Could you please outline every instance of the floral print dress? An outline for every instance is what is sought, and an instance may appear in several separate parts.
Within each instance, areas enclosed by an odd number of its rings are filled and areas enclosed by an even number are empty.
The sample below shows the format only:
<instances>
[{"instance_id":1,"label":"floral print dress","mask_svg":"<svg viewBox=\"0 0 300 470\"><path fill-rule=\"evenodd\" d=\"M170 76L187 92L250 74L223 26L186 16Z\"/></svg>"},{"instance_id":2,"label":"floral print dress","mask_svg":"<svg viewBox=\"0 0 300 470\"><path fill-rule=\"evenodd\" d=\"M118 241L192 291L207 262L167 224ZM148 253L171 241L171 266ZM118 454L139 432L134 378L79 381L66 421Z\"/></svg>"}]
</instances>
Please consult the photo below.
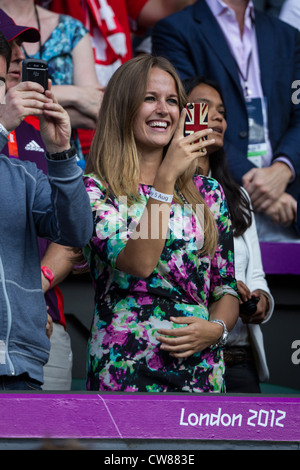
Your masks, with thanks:
<instances>
[{"instance_id":1,"label":"floral print dress","mask_svg":"<svg viewBox=\"0 0 300 470\"><path fill-rule=\"evenodd\" d=\"M135 277L116 269L116 260L139 221L148 199L151 187L146 185L139 185L140 202L129 207L119 199L110 196L105 200L106 190L93 174L84 178L94 217L94 233L89 245L84 248L84 254L89 265L95 291L95 308L88 345L88 367L87 390L139 392L224 392L224 367L222 351L213 346L184 359L172 358L168 352L161 350L156 337L157 329L175 327L169 316L194 316L208 320L208 304L227 294L237 296L234 268L232 229L223 192L216 180L200 176L195 177L195 183L214 215L220 233L218 246L214 258L199 255L199 249L203 235L202 230L189 206L172 203L169 224L169 230L164 249L153 273L146 279Z\"/></svg>"}]
</instances>

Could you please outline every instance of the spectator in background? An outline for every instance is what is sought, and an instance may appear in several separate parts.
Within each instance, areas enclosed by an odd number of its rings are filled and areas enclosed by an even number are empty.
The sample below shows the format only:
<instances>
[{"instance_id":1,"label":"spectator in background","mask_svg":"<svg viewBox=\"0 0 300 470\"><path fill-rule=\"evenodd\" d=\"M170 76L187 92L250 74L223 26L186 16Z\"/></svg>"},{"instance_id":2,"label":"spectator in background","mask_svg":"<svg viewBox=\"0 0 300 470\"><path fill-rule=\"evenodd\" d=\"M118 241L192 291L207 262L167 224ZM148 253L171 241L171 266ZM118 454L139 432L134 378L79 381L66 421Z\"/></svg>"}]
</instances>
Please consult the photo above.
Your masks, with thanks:
<instances>
[{"instance_id":1,"label":"spectator in background","mask_svg":"<svg viewBox=\"0 0 300 470\"><path fill-rule=\"evenodd\" d=\"M132 58L133 54L132 47L132 34L143 32L149 27L153 26L157 20L196 2L195 0L90 0L51 0L46 2L40 1L41 5L46 4L48 8L55 12L67 14L82 21L90 33L93 45L96 68L99 81L105 87L109 79L117 68L123 63Z\"/></svg>"},{"instance_id":2,"label":"spectator in background","mask_svg":"<svg viewBox=\"0 0 300 470\"><path fill-rule=\"evenodd\" d=\"M300 75L300 33L272 16L253 9L252 1L244 0L237 2L230 0L198 0L195 4L158 22L153 29L152 37L154 54L165 56L171 61L183 79L199 75L204 75L218 82L223 90L228 124L224 142L229 168L236 181L244 186L250 196L255 212L259 241L300 242L299 236L295 229L296 202L300 180L300 103L294 104L291 99L292 93L292 84ZM261 133L256 133L257 127Z\"/></svg>"},{"instance_id":3,"label":"spectator in background","mask_svg":"<svg viewBox=\"0 0 300 470\"><path fill-rule=\"evenodd\" d=\"M217 84L202 77L194 77L183 82L190 102L199 102L206 103L208 107L208 127L214 129L215 145L207 147L207 154L199 158L198 162L200 174L213 177L219 182L224 191L232 221L234 240L235 274L241 305L242 306L253 297L258 300L256 312L249 316L241 313L236 324L229 335L227 344L224 349L226 392L231 393L260 393L260 383L269 380L269 374L264 347L262 331L259 324L268 321L273 313L274 301L266 281L262 265L260 248L254 219L248 195L233 179L228 169L223 144L224 135L227 126L225 109L221 91Z\"/></svg>"},{"instance_id":4,"label":"spectator in background","mask_svg":"<svg viewBox=\"0 0 300 470\"><path fill-rule=\"evenodd\" d=\"M70 390L72 379L72 352L70 338L66 330L66 322L64 314L64 306L63 297L58 285L69 273L72 268L72 259L70 248L40 238L38 239L41 261L41 269L42 286L52 326L52 333L50 339L51 346L49 359L44 368L44 377L43 390ZM22 42L38 42L40 34L37 29L15 24L13 20L0 9L0 29L9 42L11 49L11 60L6 79L7 101L11 103L13 99L16 106L22 106L23 100L22 94L19 92L21 76L21 65L24 55L22 48ZM47 174L48 168L44 154L46 149L39 130L35 125L36 119L32 124L24 119L18 126L9 133L7 143L2 150L3 155L23 161L28 160L35 163L40 170Z\"/></svg>"},{"instance_id":5,"label":"spectator in background","mask_svg":"<svg viewBox=\"0 0 300 470\"><path fill-rule=\"evenodd\" d=\"M199 176L193 177L197 160L203 148L213 144L209 129L184 137L183 133L185 114L183 110L186 98L182 85L174 69L166 59L142 55L123 63L111 78L106 89L86 170L85 182L94 216L95 233L85 251L95 289L95 308L88 349L88 389L95 390L145 392L224 392L223 373L223 362L220 339L225 342L226 331L232 328L238 316L238 303L234 276L231 225L222 190L215 180ZM197 208L203 211L203 224L197 216ZM199 142L199 137L209 137L205 142Z\"/></svg>"},{"instance_id":6,"label":"spectator in background","mask_svg":"<svg viewBox=\"0 0 300 470\"><path fill-rule=\"evenodd\" d=\"M299 0L285 0L283 3L282 9L281 9L279 17L281 20L293 26L299 30L300 30L300 4Z\"/></svg>"},{"instance_id":7,"label":"spectator in background","mask_svg":"<svg viewBox=\"0 0 300 470\"><path fill-rule=\"evenodd\" d=\"M5 155L0 155L0 196L1 206L0 229L1 236L0 257L1 270L0 295L1 299L0 316L0 389L5 390L27 390L40 389L43 379L43 366L47 361L49 353L49 340L46 334L47 311L41 283L41 267L37 237L46 238L58 243L79 247L87 243L92 233L92 217L88 199L82 180L82 172L76 163L76 151L70 147L71 126L68 114L57 102L51 90L51 83L45 94L42 85L31 82L23 82L18 87L18 101L11 95L6 94L4 85L0 108L0 148L5 145L9 133L28 115L39 115L41 135L45 144L49 178L32 162L9 158ZM5 83L11 53L11 49L4 35L0 32L0 80Z\"/></svg>"},{"instance_id":8,"label":"spectator in background","mask_svg":"<svg viewBox=\"0 0 300 470\"><path fill-rule=\"evenodd\" d=\"M32 0L0 0L0 7L19 24L36 28L40 31L41 37L40 41L33 43L23 43L25 57L47 60L49 68L49 75L52 81L53 91L59 102L69 113L73 130L73 138L79 155L82 160L88 153L93 131L101 103L103 92L96 74L90 35L81 22L69 16L57 14L41 7ZM76 131L81 128L88 129L91 131Z\"/></svg>"}]
</instances>

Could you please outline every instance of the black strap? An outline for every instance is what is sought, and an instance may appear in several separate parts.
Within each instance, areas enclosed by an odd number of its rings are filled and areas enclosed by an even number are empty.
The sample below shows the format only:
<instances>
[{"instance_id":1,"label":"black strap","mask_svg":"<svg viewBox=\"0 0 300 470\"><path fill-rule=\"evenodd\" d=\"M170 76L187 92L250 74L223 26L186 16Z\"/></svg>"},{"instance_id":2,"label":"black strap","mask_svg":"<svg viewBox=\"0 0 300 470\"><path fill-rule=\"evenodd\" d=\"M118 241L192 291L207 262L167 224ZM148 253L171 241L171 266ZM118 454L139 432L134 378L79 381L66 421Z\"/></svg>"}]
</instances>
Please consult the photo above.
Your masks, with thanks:
<instances>
[{"instance_id":1,"label":"black strap","mask_svg":"<svg viewBox=\"0 0 300 470\"><path fill-rule=\"evenodd\" d=\"M236 66L241 77L244 83L244 85L246 96L247 98L249 95L248 80L250 64L252 56L252 51L251 51L248 57L246 73L246 76L243 74L236 60L234 59Z\"/></svg>"}]
</instances>

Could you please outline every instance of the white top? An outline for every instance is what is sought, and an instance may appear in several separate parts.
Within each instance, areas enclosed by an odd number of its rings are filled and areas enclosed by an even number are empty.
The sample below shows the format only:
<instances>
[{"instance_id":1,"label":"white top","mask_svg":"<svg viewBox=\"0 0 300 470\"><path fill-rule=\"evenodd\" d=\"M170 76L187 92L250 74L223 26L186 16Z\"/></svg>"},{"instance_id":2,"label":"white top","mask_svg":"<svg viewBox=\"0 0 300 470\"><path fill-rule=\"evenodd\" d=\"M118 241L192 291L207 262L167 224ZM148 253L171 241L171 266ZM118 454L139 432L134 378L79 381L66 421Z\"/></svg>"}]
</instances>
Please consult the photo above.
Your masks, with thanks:
<instances>
[{"instance_id":1,"label":"white top","mask_svg":"<svg viewBox=\"0 0 300 470\"><path fill-rule=\"evenodd\" d=\"M246 279L246 273L245 266L248 266L249 262L249 251L245 239L241 236L234 239L235 266L235 274L236 280L243 281L247 286ZM228 346L249 346L249 337L247 325L243 323L240 317L239 317L235 326L229 335L228 342Z\"/></svg>"},{"instance_id":2,"label":"white top","mask_svg":"<svg viewBox=\"0 0 300 470\"><path fill-rule=\"evenodd\" d=\"M269 308L263 323L266 323L270 318L274 309L274 299L270 292L265 276L262 263L260 247L256 227L255 218L252 216L252 224L241 237L234 238L234 248L236 279L244 282L251 292L259 288L267 296L269 304ZM266 360L263 341L263 337L260 326L256 324L244 324L240 318L239 318L234 328L229 334L228 345L252 345L258 368L260 381L266 381L269 377L269 373ZM243 189L248 197L248 193Z\"/></svg>"}]
</instances>

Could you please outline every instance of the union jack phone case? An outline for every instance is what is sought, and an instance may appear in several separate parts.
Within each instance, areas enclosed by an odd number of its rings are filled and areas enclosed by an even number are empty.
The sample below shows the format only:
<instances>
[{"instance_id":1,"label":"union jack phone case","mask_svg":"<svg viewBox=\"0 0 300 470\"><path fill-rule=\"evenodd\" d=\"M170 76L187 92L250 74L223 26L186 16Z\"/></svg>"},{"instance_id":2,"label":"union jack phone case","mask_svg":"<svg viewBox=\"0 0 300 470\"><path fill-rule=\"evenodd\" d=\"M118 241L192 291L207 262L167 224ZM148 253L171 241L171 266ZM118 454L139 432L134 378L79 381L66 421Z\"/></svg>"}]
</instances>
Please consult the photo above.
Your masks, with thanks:
<instances>
[{"instance_id":1,"label":"union jack phone case","mask_svg":"<svg viewBox=\"0 0 300 470\"><path fill-rule=\"evenodd\" d=\"M187 103L186 107L187 111L185 121L184 136L189 135L200 130L205 130L208 126L208 105L205 103ZM205 137L200 140L204 140L207 138Z\"/></svg>"}]
</instances>

